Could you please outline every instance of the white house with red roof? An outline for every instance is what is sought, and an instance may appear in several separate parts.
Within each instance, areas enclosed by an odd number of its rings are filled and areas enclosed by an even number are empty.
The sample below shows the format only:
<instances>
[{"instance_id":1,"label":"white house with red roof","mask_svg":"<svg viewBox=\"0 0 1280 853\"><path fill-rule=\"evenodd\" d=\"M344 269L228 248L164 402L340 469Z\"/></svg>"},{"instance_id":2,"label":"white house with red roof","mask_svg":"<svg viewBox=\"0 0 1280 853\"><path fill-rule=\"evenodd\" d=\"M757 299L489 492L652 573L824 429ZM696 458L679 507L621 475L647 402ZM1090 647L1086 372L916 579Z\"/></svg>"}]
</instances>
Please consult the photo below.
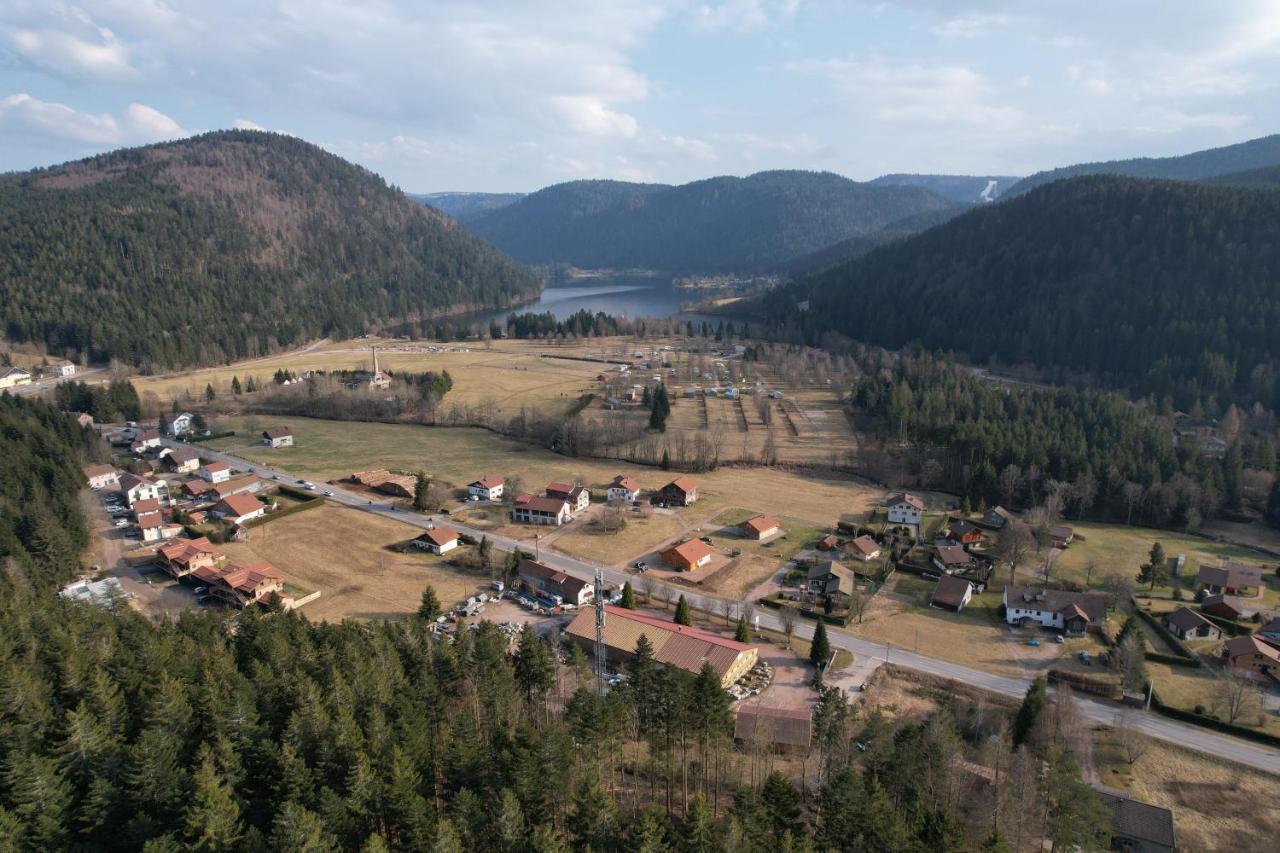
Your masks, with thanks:
<instances>
[{"instance_id":1,"label":"white house with red roof","mask_svg":"<svg viewBox=\"0 0 1280 853\"><path fill-rule=\"evenodd\" d=\"M501 475L493 474L487 474L477 480L472 482L468 486L468 493L470 497L474 497L484 500L492 501L501 499L504 489L504 480Z\"/></svg>"}]
</instances>

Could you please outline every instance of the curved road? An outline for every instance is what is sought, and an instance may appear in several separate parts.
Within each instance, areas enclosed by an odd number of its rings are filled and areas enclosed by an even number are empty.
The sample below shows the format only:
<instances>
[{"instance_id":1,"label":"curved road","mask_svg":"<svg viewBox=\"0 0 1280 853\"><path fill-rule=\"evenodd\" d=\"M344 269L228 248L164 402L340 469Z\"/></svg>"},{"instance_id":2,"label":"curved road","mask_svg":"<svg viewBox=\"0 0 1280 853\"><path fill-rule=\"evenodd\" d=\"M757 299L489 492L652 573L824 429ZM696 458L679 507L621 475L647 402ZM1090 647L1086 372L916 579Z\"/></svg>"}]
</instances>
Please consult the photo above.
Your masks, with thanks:
<instances>
[{"instance_id":1,"label":"curved road","mask_svg":"<svg viewBox=\"0 0 1280 853\"><path fill-rule=\"evenodd\" d=\"M867 659L883 659L902 667L1013 697L1023 697L1032 679L998 675L832 630L827 634L832 645ZM1127 718L1126 725L1152 737L1280 775L1280 750L1217 733L1148 712L1133 712ZM333 485L331 501L359 510L390 517L420 528L445 523L459 531L476 537L487 536L496 548L509 551L517 547L533 552L534 542L495 535L459 524L452 519L390 508L390 504L370 503L365 495L358 495ZM281 482L292 483L298 478L267 466L254 463L237 456L201 447L202 456L225 462L268 480L276 476ZM579 578L592 580L597 569L595 564L550 550L539 554L542 563ZM1095 723L1113 724L1121 709L1119 705L1078 695L1074 698L1082 715ZM682 589L691 606L706 612L717 612L720 600ZM784 630L777 614L765 608L756 608L759 626L778 632ZM607 583L619 587L632 577L625 572L602 567ZM804 640L812 636L813 628L801 619L793 632ZM181 443L165 439L167 446L182 447Z\"/></svg>"}]
</instances>

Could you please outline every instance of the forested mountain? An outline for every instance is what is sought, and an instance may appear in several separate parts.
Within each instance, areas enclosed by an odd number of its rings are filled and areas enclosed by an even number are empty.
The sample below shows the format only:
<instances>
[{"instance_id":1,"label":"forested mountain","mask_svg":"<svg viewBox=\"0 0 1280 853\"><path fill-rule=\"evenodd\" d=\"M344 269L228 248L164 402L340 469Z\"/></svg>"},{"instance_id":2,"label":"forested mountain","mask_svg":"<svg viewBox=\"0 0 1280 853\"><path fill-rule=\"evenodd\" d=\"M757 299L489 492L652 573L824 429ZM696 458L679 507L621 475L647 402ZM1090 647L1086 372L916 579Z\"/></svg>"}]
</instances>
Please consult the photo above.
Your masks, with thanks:
<instances>
[{"instance_id":1,"label":"forested mountain","mask_svg":"<svg viewBox=\"0 0 1280 853\"><path fill-rule=\"evenodd\" d=\"M1280 409L1280 247L1280 193L1211 187L1196 184L1097 176L1057 182L999 204L976 209L945 224L769 294L765 306L781 333L796 332L812 343L829 331L896 349L916 341L929 349L956 351L976 362L1031 363L1053 378L1091 377L1166 399L1185 411L1197 403L1218 412L1231 400L1258 402L1275 411Z\"/></svg>"},{"instance_id":2,"label":"forested mountain","mask_svg":"<svg viewBox=\"0 0 1280 853\"><path fill-rule=\"evenodd\" d=\"M754 271L773 269L787 261L857 235L869 234L911 214L947 209L953 205L921 187L870 187L830 173L774 170L743 178L719 177L678 186L636 184L613 181L579 181L546 188L504 208L483 215L469 224L473 231L524 262L542 264L565 262L582 267L645 268L677 272Z\"/></svg>"},{"instance_id":3,"label":"forested mountain","mask_svg":"<svg viewBox=\"0 0 1280 853\"><path fill-rule=\"evenodd\" d=\"M442 215L416 204L373 174L292 136L227 130L166 144L123 150L60 166L0 178L0 328L11 341L44 341L55 354L84 354L95 360L113 356L148 369L239 359L325 335L352 335L384 321L438 314L458 307L501 308L541 287L537 277Z\"/></svg>"},{"instance_id":4,"label":"forested mountain","mask_svg":"<svg viewBox=\"0 0 1280 853\"><path fill-rule=\"evenodd\" d=\"M889 174L872 179L869 183L876 186L912 186L924 188L943 198L958 204L970 204L983 203L996 200L1022 178L1007 176L934 175L926 174Z\"/></svg>"},{"instance_id":5,"label":"forested mountain","mask_svg":"<svg viewBox=\"0 0 1280 853\"><path fill-rule=\"evenodd\" d=\"M507 206L524 197L525 193L441 192L435 193L419 194L406 193L415 202L433 207L460 222L466 223L487 212Z\"/></svg>"},{"instance_id":6,"label":"forested mountain","mask_svg":"<svg viewBox=\"0 0 1280 853\"><path fill-rule=\"evenodd\" d=\"M1205 179L1203 183L1218 186L1226 186L1264 188L1275 188L1280 187L1280 165L1217 176Z\"/></svg>"},{"instance_id":7,"label":"forested mountain","mask_svg":"<svg viewBox=\"0 0 1280 853\"><path fill-rule=\"evenodd\" d=\"M1191 181L1280 164L1280 133L1237 144L1183 155L1160 158L1140 158L1080 164L1040 172L1023 179L1008 189L1007 195L1020 194L1047 183L1064 178L1092 174L1110 174L1144 178L1159 178Z\"/></svg>"}]
</instances>

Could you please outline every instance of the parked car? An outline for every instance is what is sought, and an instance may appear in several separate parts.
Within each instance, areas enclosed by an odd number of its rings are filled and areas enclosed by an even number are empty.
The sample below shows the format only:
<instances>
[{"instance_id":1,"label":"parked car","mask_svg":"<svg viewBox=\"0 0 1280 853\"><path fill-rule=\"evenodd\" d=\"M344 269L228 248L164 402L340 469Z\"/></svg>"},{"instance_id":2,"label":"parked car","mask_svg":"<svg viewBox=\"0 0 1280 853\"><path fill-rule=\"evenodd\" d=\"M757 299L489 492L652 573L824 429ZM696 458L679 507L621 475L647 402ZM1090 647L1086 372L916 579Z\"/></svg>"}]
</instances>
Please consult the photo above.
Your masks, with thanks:
<instances>
[{"instance_id":1,"label":"parked car","mask_svg":"<svg viewBox=\"0 0 1280 853\"><path fill-rule=\"evenodd\" d=\"M122 527L127 526L129 522L125 519L119 519L114 522L114 527Z\"/></svg>"},{"instance_id":2,"label":"parked car","mask_svg":"<svg viewBox=\"0 0 1280 853\"><path fill-rule=\"evenodd\" d=\"M700 537L700 541L704 543L709 545L713 544L711 537Z\"/></svg>"},{"instance_id":3,"label":"parked car","mask_svg":"<svg viewBox=\"0 0 1280 853\"><path fill-rule=\"evenodd\" d=\"M334 492L330 490L325 490L323 493L324 496L329 497L334 497Z\"/></svg>"},{"instance_id":4,"label":"parked car","mask_svg":"<svg viewBox=\"0 0 1280 853\"><path fill-rule=\"evenodd\" d=\"M270 478L274 480L279 480L281 476L277 473L273 473Z\"/></svg>"},{"instance_id":5,"label":"parked car","mask_svg":"<svg viewBox=\"0 0 1280 853\"><path fill-rule=\"evenodd\" d=\"M200 585L193 589L193 594L198 596L206 594L208 590L207 586Z\"/></svg>"},{"instance_id":6,"label":"parked car","mask_svg":"<svg viewBox=\"0 0 1280 853\"><path fill-rule=\"evenodd\" d=\"M1030 639L1026 641L1026 645L1032 647L1041 647L1041 642L1037 639Z\"/></svg>"},{"instance_id":7,"label":"parked car","mask_svg":"<svg viewBox=\"0 0 1280 853\"><path fill-rule=\"evenodd\" d=\"M640 571L644 571L647 567L647 563L643 561L636 561L633 565L634 568Z\"/></svg>"}]
</instances>

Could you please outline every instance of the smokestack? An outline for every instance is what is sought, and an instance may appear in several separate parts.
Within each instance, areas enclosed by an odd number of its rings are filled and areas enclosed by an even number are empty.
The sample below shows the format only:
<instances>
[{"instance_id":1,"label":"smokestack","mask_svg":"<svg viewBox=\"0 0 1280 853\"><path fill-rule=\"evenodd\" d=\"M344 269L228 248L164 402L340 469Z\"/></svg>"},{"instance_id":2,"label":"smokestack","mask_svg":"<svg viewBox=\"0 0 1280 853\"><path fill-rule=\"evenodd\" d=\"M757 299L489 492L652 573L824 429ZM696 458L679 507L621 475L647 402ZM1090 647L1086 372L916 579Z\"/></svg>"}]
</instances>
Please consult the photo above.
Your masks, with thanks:
<instances>
[{"instance_id":1,"label":"smokestack","mask_svg":"<svg viewBox=\"0 0 1280 853\"><path fill-rule=\"evenodd\" d=\"M375 376L379 373L379 369L377 351L377 346L371 346L372 355L373 359L373 373Z\"/></svg>"}]
</instances>

